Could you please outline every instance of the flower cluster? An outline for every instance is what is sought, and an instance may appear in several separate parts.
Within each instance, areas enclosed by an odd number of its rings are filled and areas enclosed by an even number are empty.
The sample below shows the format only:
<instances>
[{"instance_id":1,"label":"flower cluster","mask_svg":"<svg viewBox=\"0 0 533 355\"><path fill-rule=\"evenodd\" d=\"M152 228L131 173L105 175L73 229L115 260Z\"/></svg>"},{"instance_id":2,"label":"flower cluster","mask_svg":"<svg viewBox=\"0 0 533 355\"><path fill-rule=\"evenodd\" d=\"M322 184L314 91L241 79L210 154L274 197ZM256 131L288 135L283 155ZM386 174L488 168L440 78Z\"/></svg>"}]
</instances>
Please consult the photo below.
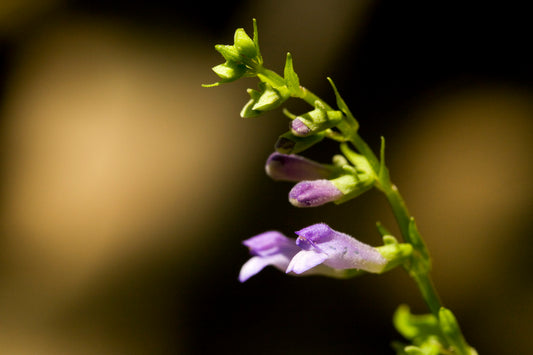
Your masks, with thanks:
<instances>
[{"instance_id":1,"label":"flower cluster","mask_svg":"<svg viewBox=\"0 0 533 355\"><path fill-rule=\"evenodd\" d=\"M341 203L357 196L373 186L375 178L364 158L355 165L350 165L342 155L336 155L333 159L333 164L329 165L319 163L295 154L284 154L276 152L271 154L267 160L265 168L267 174L275 180L297 182L289 193L289 202L297 207L315 207L330 202Z\"/></svg>"},{"instance_id":2,"label":"flower cluster","mask_svg":"<svg viewBox=\"0 0 533 355\"><path fill-rule=\"evenodd\" d=\"M412 344L394 343L398 354L441 354L476 355L475 350L466 343L454 315L442 306L430 279L431 261L425 244L396 186L392 184L385 162L385 146L383 137L378 158L358 134L359 124L340 95L332 80L328 78L336 98L337 110L302 86L294 69L291 54L287 53L283 76L265 68L258 44L257 25L255 19L253 38L249 37L242 28L236 30L233 45L216 45L215 49L224 57L225 62L212 68L221 79L218 83L204 86L216 86L244 77L255 77L259 80L258 89L247 89L249 99L240 112L242 118L256 117L267 111L276 109L291 97L301 99L313 108L296 116L284 108L283 113L290 119L289 130L279 136L275 146L275 152L268 157L265 167L266 173L274 180L295 183L288 195L289 202L296 207L316 207L331 202L337 204L345 202L374 187L384 193L392 208L405 243L400 243L379 223L378 230L383 239L383 246L373 247L363 243L322 223L312 225L296 232L297 239L289 238L276 231L269 231L245 240L243 244L248 247L252 256L240 269L239 279L242 283L269 265L292 275L322 275L338 278L352 277L366 272L381 273L402 265L417 284L431 312L427 315L412 315L406 307L400 307L394 317L395 327ZM324 139L330 139L340 143L340 154L334 156L331 164L323 164L298 155Z\"/></svg>"},{"instance_id":3,"label":"flower cluster","mask_svg":"<svg viewBox=\"0 0 533 355\"><path fill-rule=\"evenodd\" d=\"M287 237L277 231L269 231L258 235L244 241L243 244L249 248L253 257L242 266L239 276L239 281L244 282L270 264L283 272L299 275L308 275L317 274L341 278L351 276L350 272L345 271L361 270L374 273L379 273L385 270L388 260L380 253L379 249L372 247L353 238L348 235L334 230L325 224L319 223L295 232L299 237L295 240Z\"/></svg>"}]
</instances>

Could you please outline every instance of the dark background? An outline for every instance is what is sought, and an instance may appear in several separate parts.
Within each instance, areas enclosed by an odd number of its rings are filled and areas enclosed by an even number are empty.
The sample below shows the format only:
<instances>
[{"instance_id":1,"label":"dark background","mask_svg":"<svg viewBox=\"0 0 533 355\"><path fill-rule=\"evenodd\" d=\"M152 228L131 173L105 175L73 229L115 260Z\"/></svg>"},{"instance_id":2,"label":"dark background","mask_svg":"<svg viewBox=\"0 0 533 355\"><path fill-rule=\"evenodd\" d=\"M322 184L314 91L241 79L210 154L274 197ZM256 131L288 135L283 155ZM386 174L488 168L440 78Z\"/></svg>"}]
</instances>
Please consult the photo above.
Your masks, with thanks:
<instances>
[{"instance_id":1,"label":"dark background","mask_svg":"<svg viewBox=\"0 0 533 355\"><path fill-rule=\"evenodd\" d=\"M0 299L0 347L11 353L194 354L391 354L390 341L401 339L392 326L391 315L400 303L408 303L416 313L427 311L414 286L402 270L341 281L316 277L291 278L269 267L242 285L236 281L239 269L249 256L240 241L265 230L277 229L287 234L321 220L372 245L381 243L373 225L379 219L395 230L384 199L374 190L345 205L299 210L285 202L291 184L273 183L263 174L263 165L278 135L286 131L287 121L278 110L256 120L241 120L237 114L247 99L244 88L256 86L251 79L212 89L200 89L200 84L217 80L209 68L222 61L212 46L218 43L231 44L236 27L243 27L251 34L252 17L257 19L265 65L281 70L285 52L291 51L302 83L330 102L334 99L325 77L331 76L361 125L361 135L377 150L380 136L385 136L393 180L397 181L435 256L435 279L445 304L455 311L468 341L482 354L526 353L532 313L531 289L531 166L531 32L526 9L513 5L396 2L257 2L77 1L27 2L0 7L0 102L2 106L2 186L0 284L4 284ZM151 116L140 129L127 118L116 125L117 133L137 127L136 140L125 140L122 152L134 162L135 170L113 163L119 177L117 185L96 185L96 192L89 194L96 207L88 210L52 202L74 193L71 206L84 205L74 192L88 190L82 181L70 190L55 178L70 180L70 169L51 177L50 187L39 174L63 166L60 156L36 170L43 147L31 148L48 126L56 127L50 142L67 133L62 122L91 120L91 116L67 117L56 122L53 114L41 120L39 104L73 103L94 76L100 77L95 93L114 83L103 74L132 69L123 74L136 76L138 64L144 79L124 82L143 87L119 104L142 103ZM184 141L175 154L162 152L168 145L144 145L143 128L151 133L151 119L171 142ZM87 149L106 157L106 147L97 141L107 130L105 114ZM326 162L337 147L327 143L306 153ZM56 83L75 82L75 86L49 98L38 90L48 91ZM121 184L131 184L130 197L143 190L141 198L112 197ZM153 77L166 84L143 96ZM101 241L100 217L111 226ZM163 111L176 123L161 123L156 117ZM176 103L167 111L155 107L168 99ZM38 193L17 204L26 188ZM87 97L91 109L109 104ZM102 41L105 55L90 56ZM100 248L94 246L116 237L117 243ZM80 44L79 54L60 57ZM58 209L56 219L38 216ZM305 106L291 102L293 110L305 110ZM135 186L140 170L145 184ZM38 77L46 84L34 89ZM55 55L64 59L53 66ZM24 114L34 106L36 114ZM126 42L127 51L117 51ZM72 150L67 144L58 151ZM73 157L84 168L84 161Z\"/></svg>"}]
</instances>

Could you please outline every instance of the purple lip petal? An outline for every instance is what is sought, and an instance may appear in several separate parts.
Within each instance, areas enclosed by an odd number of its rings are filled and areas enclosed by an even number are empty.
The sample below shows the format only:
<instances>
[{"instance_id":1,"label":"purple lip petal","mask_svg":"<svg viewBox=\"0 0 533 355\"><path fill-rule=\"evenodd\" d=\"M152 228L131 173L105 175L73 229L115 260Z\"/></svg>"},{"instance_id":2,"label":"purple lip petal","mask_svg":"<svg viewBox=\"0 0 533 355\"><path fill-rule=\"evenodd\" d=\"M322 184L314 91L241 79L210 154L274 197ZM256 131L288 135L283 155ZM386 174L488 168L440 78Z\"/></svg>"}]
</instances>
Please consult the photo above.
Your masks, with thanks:
<instances>
[{"instance_id":1,"label":"purple lip petal","mask_svg":"<svg viewBox=\"0 0 533 355\"><path fill-rule=\"evenodd\" d=\"M271 265L282 271L285 271L291 259L300 249L295 243L294 239L288 238L282 234L276 231L268 231L245 240L242 243L250 249L250 253L254 256L245 263L240 270L239 279L242 282L261 271L266 266Z\"/></svg>"}]
</instances>

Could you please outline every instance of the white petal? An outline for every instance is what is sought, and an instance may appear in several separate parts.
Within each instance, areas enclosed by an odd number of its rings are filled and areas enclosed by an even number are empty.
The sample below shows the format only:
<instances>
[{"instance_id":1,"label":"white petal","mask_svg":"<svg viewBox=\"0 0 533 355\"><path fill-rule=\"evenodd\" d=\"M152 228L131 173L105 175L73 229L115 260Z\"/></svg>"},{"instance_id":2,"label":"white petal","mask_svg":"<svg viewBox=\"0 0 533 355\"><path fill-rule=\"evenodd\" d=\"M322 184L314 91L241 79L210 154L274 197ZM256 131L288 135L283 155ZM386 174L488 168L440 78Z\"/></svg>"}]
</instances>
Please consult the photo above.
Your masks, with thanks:
<instances>
[{"instance_id":1,"label":"white petal","mask_svg":"<svg viewBox=\"0 0 533 355\"><path fill-rule=\"evenodd\" d=\"M323 253L318 253L314 251L308 251L302 250L295 255L292 259L288 266L286 271L287 273L292 272L300 274L322 263L326 260L328 256Z\"/></svg>"}]
</instances>

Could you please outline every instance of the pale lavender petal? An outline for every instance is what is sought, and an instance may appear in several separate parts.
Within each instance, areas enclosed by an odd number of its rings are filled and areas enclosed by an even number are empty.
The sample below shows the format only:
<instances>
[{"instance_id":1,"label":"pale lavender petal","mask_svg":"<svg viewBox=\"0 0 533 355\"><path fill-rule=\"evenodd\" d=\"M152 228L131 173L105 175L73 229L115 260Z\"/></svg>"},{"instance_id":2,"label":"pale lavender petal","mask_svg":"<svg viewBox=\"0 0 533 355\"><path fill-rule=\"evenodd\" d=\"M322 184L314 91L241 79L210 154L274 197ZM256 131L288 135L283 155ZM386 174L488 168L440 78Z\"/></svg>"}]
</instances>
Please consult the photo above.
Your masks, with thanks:
<instances>
[{"instance_id":1,"label":"pale lavender petal","mask_svg":"<svg viewBox=\"0 0 533 355\"><path fill-rule=\"evenodd\" d=\"M301 250L295 243L295 239L291 239L276 231L269 231L247 239L242 243L250 249L250 253L254 256L245 263L240 270L239 279L242 282L261 271L266 266L271 265L282 271L285 271L292 257Z\"/></svg>"},{"instance_id":2,"label":"pale lavender petal","mask_svg":"<svg viewBox=\"0 0 533 355\"><path fill-rule=\"evenodd\" d=\"M287 273L292 272L299 274L309 270L318 265L324 262L328 257L328 255L320 252L302 250L293 257L288 266L286 271Z\"/></svg>"},{"instance_id":3,"label":"pale lavender petal","mask_svg":"<svg viewBox=\"0 0 533 355\"><path fill-rule=\"evenodd\" d=\"M276 254L269 256L265 257L255 256L248 260L241 268L239 275L239 282L245 282L245 281L259 272L267 266L271 265L275 267L281 271L285 271L288 266L291 259L292 255Z\"/></svg>"},{"instance_id":4,"label":"pale lavender petal","mask_svg":"<svg viewBox=\"0 0 533 355\"><path fill-rule=\"evenodd\" d=\"M295 244L294 239L289 238L277 231L267 231L243 241L243 244L249 248L252 255L265 256L271 255L277 253L288 254L295 253L300 249Z\"/></svg>"},{"instance_id":5,"label":"pale lavender petal","mask_svg":"<svg viewBox=\"0 0 533 355\"><path fill-rule=\"evenodd\" d=\"M297 207L315 207L330 202L334 201L342 197L343 193L330 181L322 178L321 180L303 181L295 185L289 193L289 199L290 203Z\"/></svg>"},{"instance_id":6,"label":"pale lavender petal","mask_svg":"<svg viewBox=\"0 0 533 355\"><path fill-rule=\"evenodd\" d=\"M298 246L304 250L310 251L314 250L318 253L325 253L328 257L323 264L336 269L359 269L371 272L379 272L383 270L387 261L376 249L353 238L346 234L335 231L325 224L319 223L305 228L297 232L298 237L297 242Z\"/></svg>"},{"instance_id":7,"label":"pale lavender petal","mask_svg":"<svg viewBox=\"0 0 533 355\"><path fill-rule=\"evenodd\" d=\"M288 155L275 152L268 157L265 167L266 172L273 180L294 181L325 179L331 177L333 173L333 168L330 167L305 158L301 156L293 154Z\"/></svg>"}]
</instances>

